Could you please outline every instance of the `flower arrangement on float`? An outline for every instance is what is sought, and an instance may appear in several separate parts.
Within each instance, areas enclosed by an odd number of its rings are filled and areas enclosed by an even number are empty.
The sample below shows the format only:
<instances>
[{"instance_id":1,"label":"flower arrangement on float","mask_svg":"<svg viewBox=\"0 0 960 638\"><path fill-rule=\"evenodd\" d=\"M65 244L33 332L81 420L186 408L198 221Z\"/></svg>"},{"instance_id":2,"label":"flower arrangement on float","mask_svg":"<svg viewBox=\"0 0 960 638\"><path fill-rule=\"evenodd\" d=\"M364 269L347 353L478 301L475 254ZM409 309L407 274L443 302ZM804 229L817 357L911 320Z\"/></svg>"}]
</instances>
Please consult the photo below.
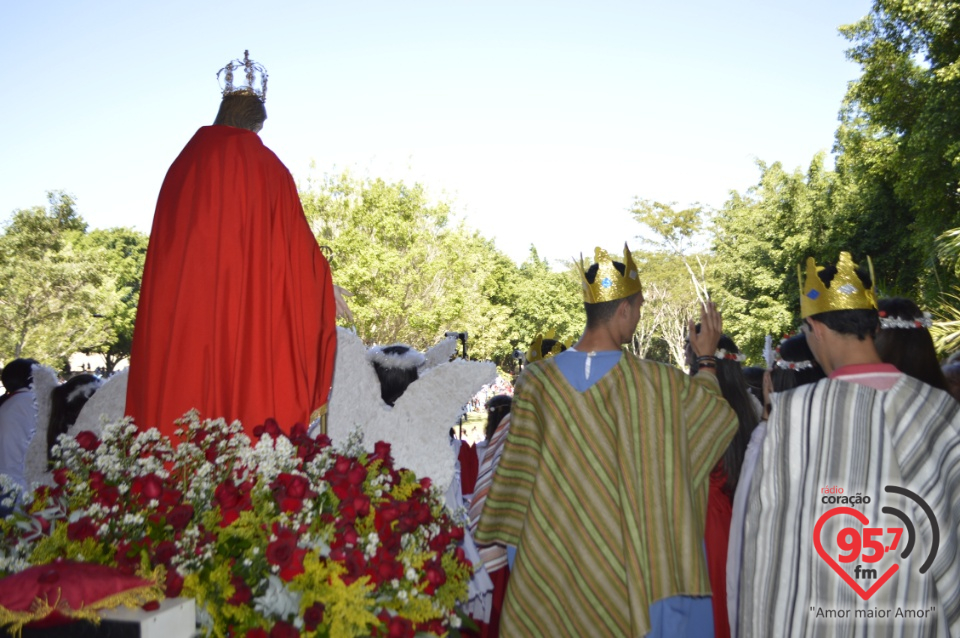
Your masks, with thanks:
<instances>
[{"instance_id":1,"label":"flower arrangement on float","mask_svg":"<svg viewBox=\"0 0 960 638\"><path fill-rule=\"evenodd\" d=\"M412 636L418 633L442 635L460 624L455 605L465 599L472 568L457 544L464 532L446 513L439 491L407 470L394 468L389 443L377 443L373 454L365 452L358 433L336 449L325 435L313 440L299 424L287 435L271 420L256 430L260 442L253 446L238 423L200 419L192 412L179 422L181 443L175 447L155 430L142 431L127 420L105 426L99 435L82 431L75 437L62 437L55 449L55 487L38 487L18 512L1 521L0 575L12 574L30 566L64 560L111 565L128 574L161 574L167 597L188 596L196 600L201 629L207 636L256 638L298 636Z\"/></svg>"}]
</instances>

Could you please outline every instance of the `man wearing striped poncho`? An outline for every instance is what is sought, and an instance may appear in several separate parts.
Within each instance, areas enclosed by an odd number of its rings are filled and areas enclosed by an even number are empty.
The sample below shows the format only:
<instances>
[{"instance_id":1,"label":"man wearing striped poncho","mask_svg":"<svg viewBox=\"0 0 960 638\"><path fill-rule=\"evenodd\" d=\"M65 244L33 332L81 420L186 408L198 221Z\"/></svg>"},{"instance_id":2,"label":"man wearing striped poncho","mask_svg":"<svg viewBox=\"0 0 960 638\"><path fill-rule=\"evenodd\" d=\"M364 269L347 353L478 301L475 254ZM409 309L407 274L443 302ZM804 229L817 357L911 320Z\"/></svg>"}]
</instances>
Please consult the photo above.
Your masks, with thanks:
<instances>
[{"instance_id":1,"label":"man wearing striped poncho","mask_svg":"<svg viewBox=\"0 0 960 638\"><path fill-rule=\"evenodd\" d=\"M710 589L703 548L704 522L710 471L731 439L737 424L735 413L722 398L714 376L716 344L721 331L720 318L712 304L703 309L701 332L690 335L693 349L701 358L701 372L693 379L678 369L639 359L621 349L636 329L643 300L635 263L626 247L623 262L615 262L599 248L588 271L581 266L588 322L583 336L574 348L526 367L515 389L510 431L480 521L478 539L517 547L517 556L507 591L499 633L505 638L524 636L712 636Z\"/></svg>"},{"instance_id":2,"label":"man wearing striped poncho","mask_svg":"<svg viewBox=\"0 0 960 638\"><path fill-rule=\"evenodd\" d=\"M872 341L879 323L872 274L856 267L846 252L837 265L818 269L810 258L801 296L802 327L812 352L829 378L773 397L767 431L749 490L740 573L739 613L730 625L738 636L941 637L960 635L960 561L958 557L960 515L960 406L946 393L926 385L881 362Z\"/></svg>"}]
</instances>

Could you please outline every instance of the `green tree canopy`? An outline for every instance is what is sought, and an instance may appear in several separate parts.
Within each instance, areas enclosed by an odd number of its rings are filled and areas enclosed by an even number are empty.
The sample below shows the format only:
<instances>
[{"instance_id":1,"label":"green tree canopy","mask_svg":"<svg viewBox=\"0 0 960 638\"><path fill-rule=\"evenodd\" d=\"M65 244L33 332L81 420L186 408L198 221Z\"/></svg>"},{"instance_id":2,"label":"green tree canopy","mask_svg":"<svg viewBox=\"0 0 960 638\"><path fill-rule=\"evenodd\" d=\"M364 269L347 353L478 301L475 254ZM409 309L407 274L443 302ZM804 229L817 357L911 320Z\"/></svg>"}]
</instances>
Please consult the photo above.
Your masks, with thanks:
<instances>
[{"instance_id":1,"label":"green tree canopy","mask_svg":"<svg viewBox=\"0 0 960 638\"><path fill-rule=\"evenodd\" d=\"M75 211L73 198L63 192L50 192L48 208L37 207L14 211L0 238L0 350L5 360L25 356L47 364L61 366L71 354L104 341L109 333L103 318L114 304L113 281L102 252L79 250L76 245L87 225Z\"/></svg>"}]
</instances>

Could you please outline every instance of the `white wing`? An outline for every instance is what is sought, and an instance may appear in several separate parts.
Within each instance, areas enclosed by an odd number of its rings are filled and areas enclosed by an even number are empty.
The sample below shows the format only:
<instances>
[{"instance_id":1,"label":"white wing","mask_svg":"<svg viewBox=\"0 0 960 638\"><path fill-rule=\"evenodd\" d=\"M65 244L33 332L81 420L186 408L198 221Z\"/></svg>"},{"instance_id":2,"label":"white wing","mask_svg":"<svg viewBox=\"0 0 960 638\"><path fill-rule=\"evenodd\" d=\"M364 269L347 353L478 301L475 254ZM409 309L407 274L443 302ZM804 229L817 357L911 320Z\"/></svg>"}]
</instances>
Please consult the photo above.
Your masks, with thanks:
<instances>
[{"instance_id":1,"label":"white wing","mask_svg":"<svg viewBox=\"0 0 960 638\"><path fill-rule=\"evenodd\" d=\"M424 354L426 360L425 364L421 367L421 373L438 365L448 363L455 354L458 346L457 337L446 337L446 338L438 344L427 350Z\"/></svg>"},{"instance_id":2,"label":"white wing","mask_svg":"<svg viewBox=\"0 0 960 638\"><path fill-rule=\"evenodd\" d=\"M36 484L53 485L52 474L48 471L47 450L47 436L52 404L52 391L60 384L56 371L48 366L34 365L32 369L33 379L33 388L37 409L37 421L35 433L27 449L24 466L25 477L28 487L32 488Z\"/></svg>"},{"instance_id":3,"label":"white wing","mask_svg":"<svg viewBox=\"0 0 960 638\"><path fill-rule=\"evenodd\" d=\"M398 467L406 467L421 477L430 477L439 490L445 490L453 477L456 459L449 448L449 429L455 425L463 407L482 386L492 381L496 375L496 366L492 363L457 360L431 368L419 379L409 386L393 407L383 410L383 416L365 428L364 445L372 451L374 442L381 440L391 443L392 454Z\"/></svg>"},{"instance_id":4,"label":"white wing","mask_svg":"<svg viewBox=\"0 0 960 638\"><path fill-rule=\"evenodd\" d=\"M357 335L348 330L337 327L337 349L332 387L327 416L327 435L335 442L342 442L358 425L363 426L377 419L385 406L381 397L379 380L373 367L366 359L367 348Z\"/></svg>"},{"instance_id":5,"label":"white wing","mask_svg":"<svg viewBox=\"0 0 960 638\"><path fill-rule=\"evenodd\" d=\"M124 418L129 367L111 376L104 383L90 398L81 410L75 423L68 430L68 434L73 435L80 431L89 430L99 434L103 424L116 422Z\"/></svg>"}]
</instances>

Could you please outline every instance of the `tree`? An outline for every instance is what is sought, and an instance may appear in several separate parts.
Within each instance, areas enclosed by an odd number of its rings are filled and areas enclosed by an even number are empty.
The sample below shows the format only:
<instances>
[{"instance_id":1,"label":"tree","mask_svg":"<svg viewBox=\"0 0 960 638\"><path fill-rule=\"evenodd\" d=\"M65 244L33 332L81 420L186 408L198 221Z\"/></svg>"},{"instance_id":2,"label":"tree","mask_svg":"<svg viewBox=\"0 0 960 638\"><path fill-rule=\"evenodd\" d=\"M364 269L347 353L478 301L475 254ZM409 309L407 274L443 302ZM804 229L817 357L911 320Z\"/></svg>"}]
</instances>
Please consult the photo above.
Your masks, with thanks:
<instances>
[{"instance_id":1,"label":"tree","mask_svg":"<svg viewBox=\"0 0 960 638\"><path fill-rule=\"evenodd\" d=\"M751 359L758 360L761 356L765 335L781 335L795 328L799 310L799 288L796 268L812 255L819 262L836 259L841 250L851 250L839 240L833 212L843 194L836 187L836 174L823 168L823 154L817 154L805 174L798 170L788 174L778 162L768 166L760 161L760 181L743 195L734 191L715 217L713 244L714 252L713 271L719 283L716 297L723 311L725 330Z\"/></svg>"},{"instance_id":2,"label":"tree","mask_svg":"<svg viewBox=\"0 0 960 638\"><path fill-rule=\"evenodd\" d=\"M855 175L859 189L855 220L875 237L873 242L899 274L893 287L898 291L929 299L935 297L944 287L937 279L934 237L960 224L960 82L960 5L950 2L916 2L912 0L875 0L869 16L840 30L852 44L847 57L861 65L861 77L849 86L842 113L843 123L837 137L837 150L843 154L837 166Z\"/></svg>"},{"instance_id":3,"label":"tree","mask_svg":"<svg viewBox=\"0 0 960 638\"><path fill-rule=\"evenodd\" d=\"M15 210L0 239L0 352L5 359L28 356L50 365L62 366L70 355L106 339L107 331L103 316L115 302L110 290L112 282L101 253L78 250L75 245L87 225L75 211L73 198L62 192L50 192L48 209L40 207Z\"/></svg>"},{"instance_id":4,"label":"tree","mask_svg":"<svg viewBox=\"0 0 960 638\"><path fill-rule=\"evenodd\" d=\"M81 245L85 251L101 253L113 278L105 283L113 285L112 296L117 302L105 312L104 319L108 328L107 340L98 344L92 344L86 352L100 354L104 357L106 374L110 374L118 363L130 355L140 289L149 237L145 234L130 228L115 228L104 230L94 230L82 237Z\"/></svg>"},{"instance_id":5,"label":"tree","mask_svg":"<svg viewBox=\"0 0 960 638\"><path fill-rule=\"evenodd\" d=\"M354 293L350 301L358 333L367 341L384 344L402 342L421 349L436 343L446 331L468 332L477 346L470 354L485 357L492 356L503 316L492 309L488 296L498 285L487 273L503 271L492 242L462 227L448 228L449 204L430 202L422 186L373 179L359 180L346 173L310 183L301 196L306 214L321 244L331 247L334 281Z\"/></svg>"},{"instance_id":6,"label":"tree","mask_svg":"<svg viewBox=\"0 0 960 638\"><path fill-rule=\"evenodd\" d=\"M700 241L708 211L698 204L678 210L675 203L666 204L637 197L630 211L636 221L647 228L654 237L645 239L645 243L653 246L653 250L633 250L633 256L640 270L645 302L641 310L641 319L630 350L639 356L653 358L686 369L685 352L689 318L698 316L698 302L708 298L713 287L708 281L707 268L713 258L702 251L696 251L696 244Z\"/></svg>"}]
</instances>

